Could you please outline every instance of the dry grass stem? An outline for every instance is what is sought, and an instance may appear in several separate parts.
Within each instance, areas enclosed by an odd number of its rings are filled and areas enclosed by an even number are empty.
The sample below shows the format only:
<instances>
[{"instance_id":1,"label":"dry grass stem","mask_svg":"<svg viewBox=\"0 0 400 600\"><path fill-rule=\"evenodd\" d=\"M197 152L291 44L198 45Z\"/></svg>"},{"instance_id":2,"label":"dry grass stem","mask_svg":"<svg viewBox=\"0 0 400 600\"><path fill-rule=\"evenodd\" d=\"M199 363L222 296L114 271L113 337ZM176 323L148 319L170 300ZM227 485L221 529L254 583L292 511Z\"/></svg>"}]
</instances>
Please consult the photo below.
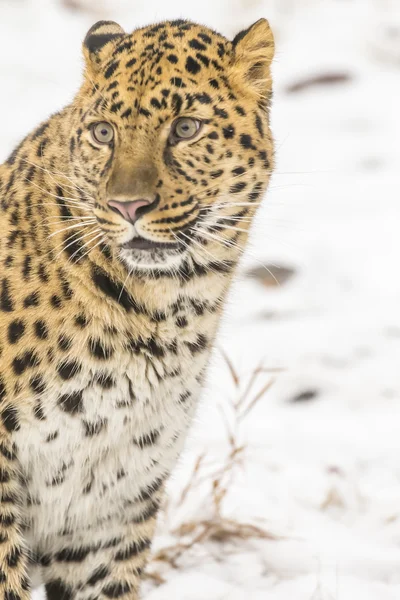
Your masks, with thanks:
<instances>
[{"instance_id":1,"label":"dry grass stem","mask_svg":"<svg viewBox=\"0 0 400 600\"><path fill-rule=\"evenodd\" d=\"M207 544L230 544L232 548L250 540L265 539L272 540L278 538L259 526L234 519L225 515L224 503L232 488L237 470L245 468L247 444L243 442L242 428L244 423L274 383L275 379L271 377L271 373L277 373L278 369L267 369L260 364L244 382L233 362L225 352L221 352L230 375L235 393L227 405L226 400L219 408L227 435L228 447L225 456L218 460L205 453L200 454L196 459L185 484L175 503L169 508L175 512L183 507L197 507L199 498L202 497L202 506L206 508L207 516L202 515L197 508L175 528L171 528L170 533L174 538L174 542L158 550L153 556L147 578L152 580L156 585L161 585L166 581L157 569L162 563L176 569L181 567L180 559L189 552L200 546L206 549ZM268 379L257 391L253 391L266 375Z\"/></svg>"}]
</instances>

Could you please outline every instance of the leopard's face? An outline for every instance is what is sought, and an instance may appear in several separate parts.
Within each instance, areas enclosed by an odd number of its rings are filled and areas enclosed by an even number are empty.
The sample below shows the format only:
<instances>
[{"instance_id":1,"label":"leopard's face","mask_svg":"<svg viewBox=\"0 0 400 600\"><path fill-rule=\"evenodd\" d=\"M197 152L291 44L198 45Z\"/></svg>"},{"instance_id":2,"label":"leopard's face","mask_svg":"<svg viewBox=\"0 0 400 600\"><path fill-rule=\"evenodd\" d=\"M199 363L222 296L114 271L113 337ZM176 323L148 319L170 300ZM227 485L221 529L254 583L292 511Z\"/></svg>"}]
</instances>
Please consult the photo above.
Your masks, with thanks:
<instances>
[{"instance_id":1,"label":"leopard's face","mask_svg":"<svg viewBox=\"0 0 400 600\"><path fill-rule=\"evenodd\" d=\"M203 261L209 256L227 257L239 245L239 237L245 235L269 177L273 151L268 119L268 106L271 90L269 67L273 51L272 37L266 21L261 21L231 42L210 30L182 20L145 28L127 36L116 24L100 22L90 30L84 45L87 62L86 81L77 99L76 132L71 138L70 155L74 181L84 193L108 244L116 248L121 259L131 268L176 268L190 254Z\"/></svg>"}]
</instances>

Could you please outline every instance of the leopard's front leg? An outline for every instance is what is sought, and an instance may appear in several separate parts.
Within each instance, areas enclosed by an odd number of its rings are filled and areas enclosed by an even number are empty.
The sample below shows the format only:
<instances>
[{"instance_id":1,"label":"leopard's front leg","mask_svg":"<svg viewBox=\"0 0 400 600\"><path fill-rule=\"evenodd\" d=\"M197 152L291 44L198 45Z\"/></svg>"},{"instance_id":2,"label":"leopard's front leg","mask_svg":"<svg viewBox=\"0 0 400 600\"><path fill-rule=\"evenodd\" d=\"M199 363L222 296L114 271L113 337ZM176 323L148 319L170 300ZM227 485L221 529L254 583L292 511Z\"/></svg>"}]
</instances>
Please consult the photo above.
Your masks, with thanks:
<instances>
[{"instance_id":1,"label":"leopard's front leg","mask_svg":"<svg viewBox=\"0 0 400 600\"><path fill-rule=\"evenodd\" d=\"M28 550L22 533L23 525L23 518L21 504L22 494L16 450L9 433L3 430L0 433L0 600L28 600L30 596L28 575ZM6 417L12 418L12 414L5 413L6 409L3 413L3 421L8 422Z\"/></svg>"},{"instance_id":2,"label":"leopard's front leg","mask_svg":"<svg viewBox=\"0 0 400 600\"><path fill-rule=\"evenodd\" d=\"M150 548L156 525L156 517L163 493L161 488L150 492L139 501L126 505L124 510L117 516L104 520L95 527L90 527L84 532L77 531L58 538L54 542L52 551L42 555L43 575L48 600L91 600L101 598L138 600L142 575L149 557Z\"/></svg>"}]
</instances>

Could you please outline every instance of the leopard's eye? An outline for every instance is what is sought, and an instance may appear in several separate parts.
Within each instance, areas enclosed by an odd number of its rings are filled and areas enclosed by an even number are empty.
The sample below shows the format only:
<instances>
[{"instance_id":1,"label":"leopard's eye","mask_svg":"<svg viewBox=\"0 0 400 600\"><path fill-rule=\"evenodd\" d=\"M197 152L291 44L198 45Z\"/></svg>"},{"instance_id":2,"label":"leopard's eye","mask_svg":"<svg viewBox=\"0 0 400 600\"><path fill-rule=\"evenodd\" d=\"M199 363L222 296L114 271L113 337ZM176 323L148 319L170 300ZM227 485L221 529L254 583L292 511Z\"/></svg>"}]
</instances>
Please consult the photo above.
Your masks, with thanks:
<instances>
[{"instance_id":1,"label":"leopard's eye","mask_svg":"<svg viewBox=\"0 0 400 600\"><path fill-rule=\"evenodd\" d=\"M100 122L93 125L91 130L94 141L100 144L109 144L113 141L114 137L114 130L111 124L104 122Z\"/></svg>"},{"instance_id":2,"label":"leopard's eye","mask_svg":"<svg viewBox=\"0 0 400 600\"><path fill-rule=\"evenodd\" d=\"M198 133L200 129L202 124L200 120L193 118L187 117L183 117L177 119L173 124L171 129L170 140L175 143L181 140L190 140L194 138Z\"/></svg>"}]
</instances>

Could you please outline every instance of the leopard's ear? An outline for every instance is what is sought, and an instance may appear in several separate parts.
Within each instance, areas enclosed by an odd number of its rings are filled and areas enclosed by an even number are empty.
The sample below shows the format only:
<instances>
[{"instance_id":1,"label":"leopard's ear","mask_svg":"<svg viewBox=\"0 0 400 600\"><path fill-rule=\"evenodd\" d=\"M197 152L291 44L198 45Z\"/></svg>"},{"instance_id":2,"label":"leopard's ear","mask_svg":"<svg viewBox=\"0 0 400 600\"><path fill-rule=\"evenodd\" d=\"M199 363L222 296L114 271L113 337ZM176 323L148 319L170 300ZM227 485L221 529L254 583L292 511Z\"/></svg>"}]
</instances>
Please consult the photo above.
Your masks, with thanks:
<instances>
[{"instance_id":1,"label":"leopard's ear","mask_svg":"<svg viewBox=\"0 0 400 600\"><path fill-rule=\"evenodd\" d=\"M125 35L125 32L120 25L112 21L97 21L89 30L85 37L83 44L83 52L86 60L87 66L93 68L97 64L101 63L108 46L110 43L121 38Z\"/></svg>"},{"instance_id":2,"label":"leopard's ear","mask_svg":"<svg viewBox=\"0 0 400 600\"><path fill-rule=\"evenodd\" d=\"M273 34L268 22L266 19L260 19L250 27L236 35L232 43L234 52L233 61L233 68L232 75L234 79L238 78L258 95L262 98L269 96L271 89L271 77L270 68L274 55L275 46Z\"/></svg>"}]
</instances>

